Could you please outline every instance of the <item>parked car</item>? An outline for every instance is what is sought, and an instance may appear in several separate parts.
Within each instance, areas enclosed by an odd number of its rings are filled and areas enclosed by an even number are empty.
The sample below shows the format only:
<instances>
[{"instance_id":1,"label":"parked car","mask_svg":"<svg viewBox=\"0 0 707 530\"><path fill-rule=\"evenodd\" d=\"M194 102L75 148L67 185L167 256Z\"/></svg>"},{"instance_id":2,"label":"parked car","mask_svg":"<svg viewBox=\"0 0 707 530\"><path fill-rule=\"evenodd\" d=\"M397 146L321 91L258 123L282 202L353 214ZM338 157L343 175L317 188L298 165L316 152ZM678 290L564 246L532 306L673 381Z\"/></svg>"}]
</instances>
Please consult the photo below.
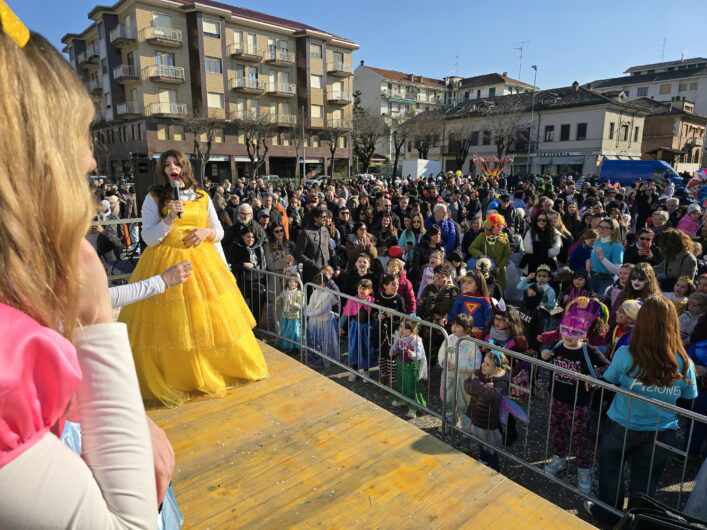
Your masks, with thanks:
<instances>
[{"instance_id":1,"label":"parked car","mask_svg":"<svg viewBox=\"0 0 707 530\"><path fill-rule=\"evenodd\" d=\"M375 175L369 174L357 174L353 177L357 179L367 180L371 180L376 178Z\"/></svg>"},{"instance_id":2,"label":"parked car","mask_svg":"<svg viewBox=\"0 0 707 530\"><path fill-rule=\"evenodd\" d=\"M266 181L269 180L278 180L281 178L277 175L264 175L258 178L261 178Z\"/></svg>"},{"instance_id":3,"label":"parked car","mask_svg":"<svg viewBox=\"0 0 707 530\"><path fill-rule=\"evenodd\" d=\"M316 175L318 176L307 178L305 180L305 184L310 185L317 185L321 186L328 177L325 175Z\"/></svg>"}]
</instances>

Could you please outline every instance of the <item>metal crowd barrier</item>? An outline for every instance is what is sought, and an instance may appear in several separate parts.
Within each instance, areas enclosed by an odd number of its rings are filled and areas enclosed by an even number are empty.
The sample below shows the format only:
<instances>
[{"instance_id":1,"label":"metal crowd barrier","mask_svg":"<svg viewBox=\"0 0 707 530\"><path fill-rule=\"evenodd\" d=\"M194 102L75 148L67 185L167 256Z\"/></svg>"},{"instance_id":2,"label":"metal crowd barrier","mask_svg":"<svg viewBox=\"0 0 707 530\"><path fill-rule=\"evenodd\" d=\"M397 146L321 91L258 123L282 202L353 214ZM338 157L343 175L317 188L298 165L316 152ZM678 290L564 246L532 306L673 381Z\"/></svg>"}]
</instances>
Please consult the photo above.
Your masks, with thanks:
<instances>
[{"instance_id":1,"label":"metal crowd barrier","mask_svg":"<svg viewBox=\"0 0 707 530\"><path fill-rule=\"evenodd\" d=\"M142 221L142 217L135 218L108 220L96 220L91 223L91 227L100 226L123 225L131 225L135 224L138 226L137 237L137 241L133 242L133 250L124 249L123 255L120 260L113 263L108 264L108 279L111 284L127 281L133 273L129 272L121 273L121 266L129 264L133 269L140 257L136 254L140 244L140 233Z\"/></svg>"}]
</instances>

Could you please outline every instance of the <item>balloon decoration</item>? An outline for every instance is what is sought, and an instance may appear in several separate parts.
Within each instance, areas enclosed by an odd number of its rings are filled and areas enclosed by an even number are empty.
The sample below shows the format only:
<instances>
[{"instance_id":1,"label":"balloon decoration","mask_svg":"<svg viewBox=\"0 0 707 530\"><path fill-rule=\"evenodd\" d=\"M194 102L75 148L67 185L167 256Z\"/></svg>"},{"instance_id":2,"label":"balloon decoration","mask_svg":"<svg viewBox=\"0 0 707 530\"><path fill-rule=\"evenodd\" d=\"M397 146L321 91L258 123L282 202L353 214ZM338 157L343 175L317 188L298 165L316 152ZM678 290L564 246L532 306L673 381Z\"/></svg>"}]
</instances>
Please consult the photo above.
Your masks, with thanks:
<instances>
[{"instance_id":1,"label":"balloon decoration","mask_svg":"<svg viewBox=\"0 0 707 530\"><path fill-rule=\"evenodd\" d=\"M484 176L498 179L508 165L512 163L515 157L511 156L505 156L501 157L493 156L480 156L476 155L472 157L472 161L480 168Z\"/></svg>"}]
</instances>

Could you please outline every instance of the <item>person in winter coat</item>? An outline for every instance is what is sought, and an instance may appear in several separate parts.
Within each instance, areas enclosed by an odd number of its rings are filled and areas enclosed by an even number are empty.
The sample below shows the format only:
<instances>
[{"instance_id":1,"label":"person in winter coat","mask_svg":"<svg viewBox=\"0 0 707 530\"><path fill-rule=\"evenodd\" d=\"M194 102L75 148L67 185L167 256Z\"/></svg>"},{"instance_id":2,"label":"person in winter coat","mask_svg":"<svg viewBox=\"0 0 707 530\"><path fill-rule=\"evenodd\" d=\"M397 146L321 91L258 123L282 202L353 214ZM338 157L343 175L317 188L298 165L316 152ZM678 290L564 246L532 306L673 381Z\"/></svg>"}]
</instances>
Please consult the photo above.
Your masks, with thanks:
<instances>
[{"instance_id":1,"label":"person in winter coat","mask_svg":"<svg viewBox=\"0 0 707 530\"><path fill-rule=\"evenodd\" d=\"M671 292L677 279L682 276L686 276L691 279L694 280L697 269L697 259L693 253L693 243L690 238L683 232L673 228L669 228L660 235L658 245L661 253L664 257L663 261L655 267L656 276L660 284L661 288L664 292Z\"/></svg>"},{"instance_id":2,"label":"person in winter coat","mask_svg":"<svg viewBox=\"0 0 707 530\"><path fill-rule=\"evenodd\" d=\"M427 220L426 227L428 231L433 225L440 227L442 243L446 252L448 253L456 249L459 243L459 234L457 233L455 223L450 219L448 219L448 210L446 204L442 203L438 203L434 205L433 212L433 217Z\"/></svg>"},{"instance_id":3,"label":"person in winter coat","mask_svg":"<svg viewBox=\"0 0 707 530\"><path fill-rule=\"evenodd\" d=\"M701 223L702 210L698 204L691 204L687 209L687 213L681 218L677 225L677 228L689 236L695 237L700 227Z\"/></svg>"},{"instance_id":4,"label":"person in winter coat","mask_svg":"<svg viewBox=\"0 0 707 530\"><path fill-rule=\"evenodd\" d=\"M416 314L417 304L412 284L407 278L407 274L404 268L404 262L400 259L392 256L388 262L387 267L387 273L395 276L398 280L398 293L402 298L405 303L404 312L408 314ZM398 255L403 252L399 247L395 246L390 248L388 253Z\"/></svg>"},{"instance_id":5,"label":"person in winter coat","mask_svg":"<svg viewBox=\"0 0 707 530\"><path fill-rule=\"evenodd\" d=\"M506 270L511 254L511 249L507 234L501 232L506 226L505 218L497 213L492 212L488 214L486 221L484 223L484 232L476 238L468 249L471 256L478 258L485 256L489 257L493 262L496 268L496 278L500 285L504 290L507 285Z\"/></svg>"}]
</instances>

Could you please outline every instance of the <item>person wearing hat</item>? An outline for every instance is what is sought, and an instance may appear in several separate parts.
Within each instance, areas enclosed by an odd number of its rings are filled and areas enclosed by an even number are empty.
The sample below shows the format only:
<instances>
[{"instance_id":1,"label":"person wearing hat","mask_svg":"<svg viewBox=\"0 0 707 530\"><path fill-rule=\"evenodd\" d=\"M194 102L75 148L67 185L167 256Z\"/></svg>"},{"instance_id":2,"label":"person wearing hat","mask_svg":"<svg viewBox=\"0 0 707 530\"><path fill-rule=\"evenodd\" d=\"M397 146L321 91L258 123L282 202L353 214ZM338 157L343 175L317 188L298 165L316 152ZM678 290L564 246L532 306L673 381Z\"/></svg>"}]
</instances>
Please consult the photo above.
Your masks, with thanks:
<instances>
[{"instance_id":1,"label":"person wearing hat","mask_svg":"<svg viewBox=\"0 0 707 530\"><path fill-rule=\"evenodd\" d=\"M692 204L687 207L687 212L680 220L677 225L677 228L686 234L691 237L695 237L700 227L701 223L702 209L698 204Z\"/></svg>"},{"instance_id":2,"label":"person wearing hat","mask_svg":"<svg viewBox=\"0 0 707 530\"><path fill-rule=\"evenodd\" d=\"M270 213L264 209L259 209L257 216L257 221L261 226L267 234L268 227L270 220Z\"/></svg>"},{"instance_id":3,"label":"person wearing hat","mask_svg":"<svg viewBox=\"0 0 707 530\"><path fill-rule=\"evenodd\" d=\"M520 232L521 222L514 208L511 203L511 196L505 192L500 195L498 204L496 208L496 211L505 218L506 225L514 234Z\"/></svg>"}]
</instances>

